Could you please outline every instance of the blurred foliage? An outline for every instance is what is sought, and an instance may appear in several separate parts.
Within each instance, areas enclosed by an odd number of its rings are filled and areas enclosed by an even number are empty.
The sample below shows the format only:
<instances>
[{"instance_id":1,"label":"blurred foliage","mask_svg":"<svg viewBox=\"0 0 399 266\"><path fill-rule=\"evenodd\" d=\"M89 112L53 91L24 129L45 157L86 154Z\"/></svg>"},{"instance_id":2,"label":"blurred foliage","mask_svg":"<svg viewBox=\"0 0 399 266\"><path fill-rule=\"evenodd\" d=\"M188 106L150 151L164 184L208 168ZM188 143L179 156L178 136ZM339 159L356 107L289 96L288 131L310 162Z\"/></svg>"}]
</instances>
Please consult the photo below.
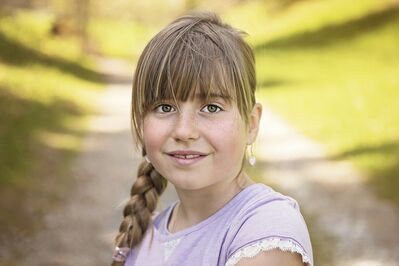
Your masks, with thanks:
<instances>
[{"instance_id":1,"label":"blurred foliage","mask_svg":"<svg viewBox=\"0 0 399 266\"><path fill-rule=\"evenodd\" d=\"M92 45L97 52L105 56L124 58L125 60L136 61L140 53L155 31L155 27L149 27L151 26L144 27L144 25L134 21L121 21L109 19L93 18L90 23L88 31L91 38Z\"/></svg>"},{"instance_id":2,"label":"blurred foliage","mask_svg":"<svg viewBox=\"0 0 399 266\"><path fill-rule=\"evenodd\" d=\"M332 159L349 159L364 172L368 182L381 195L394 201L399 207L399 95L397 73L399 66L399 33L399 6L392 1L376 1L368 0L357 3L340 0L328 1L299 1L276 13L263 1L253 1L233 8L224 16L236 26L247 29L250 34L250 41L256 50L258 78L258 96L308 136L326 145L330 153Z\"/></svg>"},{"instance_id":3,"label":"blurred foliage","mask_svg":"<svg viewBox=\"0 0 399 266\"><path fill-rule=\"evenodd\" d=\"M80 149L81 141L85 132L85 115L93 110L90 103L98 90L103 87L103 76L94 69L94 60L82 55L79 41L75 35L61 38L49 34L54 17L46 13L17 10L11 15L0 17L0 188L0 207L2 211L0 215L0 224L3 229L0 245L3 252L11 246L1 242L16 239L24 239L26 235L39 225L47 210L60 196L62 191L71 180L66 177L66 171L69 161Z\"/></svg>"},{"instance_id":4,"label":"blurred foliage","mask_svg":"<svg viewBox=\"0 0 399 266\"><path fill-rule=\"evenodd\" d=\"M14 171L18 172L25 168L18 165L24 165L31 161L27 159L29 147L35 142L34 134L37 130L59 128L67 117L79 115L88 105L86 101L90 91L100 87L102 76L91 68L92 63L87 59L82 58L76 38L66 39L53 38L48 34L51 26L51 18L46 15L21 11L11 16L0 18L0 109L0 135L1 143L0 153L1 183L12 179Z\"/></svg>"}]
</instances>

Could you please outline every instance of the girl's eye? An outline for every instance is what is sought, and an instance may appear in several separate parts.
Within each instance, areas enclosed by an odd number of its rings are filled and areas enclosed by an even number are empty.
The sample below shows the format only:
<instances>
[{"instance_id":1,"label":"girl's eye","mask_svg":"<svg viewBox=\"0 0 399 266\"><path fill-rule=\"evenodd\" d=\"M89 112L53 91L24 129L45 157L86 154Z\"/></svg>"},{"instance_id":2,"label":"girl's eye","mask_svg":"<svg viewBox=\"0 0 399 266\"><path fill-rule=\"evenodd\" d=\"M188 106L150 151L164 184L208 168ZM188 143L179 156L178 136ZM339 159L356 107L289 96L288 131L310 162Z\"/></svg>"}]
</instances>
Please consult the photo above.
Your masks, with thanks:
<instances>
[{"instance_id":1,"label":"girl's eye","mask_svg":"<svg viewBox=\"0 0 399 266\"><path fill-rule=\"evenodd\" d=\"M219 106L213 104L210 104L206 105L206 106L202 108L202 111L209 113L216 113L222 110Z\"/></svg>"},{"instance_id":2,"label":"girl's eye","mask_svg":"<svg viewBox=\"0 0 399 266\"><path fill-rule=\"evenodd\" d=\"M155 110L156 112L163 113L168 113L174 111L174 109L171 105L165 104L160 104L162 105L157 106Z\"/></svg>"}]
</instances>

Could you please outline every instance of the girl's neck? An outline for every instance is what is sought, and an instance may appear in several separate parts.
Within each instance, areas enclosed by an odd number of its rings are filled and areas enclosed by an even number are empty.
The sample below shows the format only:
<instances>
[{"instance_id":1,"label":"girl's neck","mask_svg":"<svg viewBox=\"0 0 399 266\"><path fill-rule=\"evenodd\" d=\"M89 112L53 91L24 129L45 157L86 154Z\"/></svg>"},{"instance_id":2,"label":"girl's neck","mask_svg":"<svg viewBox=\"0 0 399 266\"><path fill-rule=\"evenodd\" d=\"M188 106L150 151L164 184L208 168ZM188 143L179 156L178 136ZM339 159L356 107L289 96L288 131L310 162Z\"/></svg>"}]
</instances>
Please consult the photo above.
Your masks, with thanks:
<instances>
[{"instance_id":1,"label":"girl's neck","mask_svg":"<svg viewBox=\"0 0 399 266\"><path fill-rule=\"evenodd\" d=\"M183 191L176 188L180 201L173 210L169 225L169 230L173 233L182 230L198 223L206 219L219 210L236 195L245 188L254 183L245 173L241 173L236 179L221 183L200 191Z\"/></svg>"}]
</instances>

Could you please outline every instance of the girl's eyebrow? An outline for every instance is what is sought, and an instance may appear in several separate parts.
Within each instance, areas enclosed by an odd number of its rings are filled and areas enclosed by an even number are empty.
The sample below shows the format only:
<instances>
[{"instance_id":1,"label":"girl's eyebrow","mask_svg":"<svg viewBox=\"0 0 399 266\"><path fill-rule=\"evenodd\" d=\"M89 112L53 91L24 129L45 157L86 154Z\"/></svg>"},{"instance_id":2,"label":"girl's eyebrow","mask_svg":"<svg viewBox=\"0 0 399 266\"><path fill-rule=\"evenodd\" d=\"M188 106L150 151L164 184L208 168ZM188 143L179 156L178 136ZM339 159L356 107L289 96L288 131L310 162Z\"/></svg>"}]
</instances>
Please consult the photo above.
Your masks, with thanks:
<instances>
[{"instance_id":1,"label":"girl's eyebrow","mask_svg":"<svg viewBox=\"0 0 399 266\"><path fill-rule=\"evenodd\" d=\"M231 98L230 96L219 94L221 93L208 93L210 94L202 93L197 93L196 96L197 98L202 99L211 98L209 99L221 98L221 99L229 101Z\"/></svg>"}]
</instances>

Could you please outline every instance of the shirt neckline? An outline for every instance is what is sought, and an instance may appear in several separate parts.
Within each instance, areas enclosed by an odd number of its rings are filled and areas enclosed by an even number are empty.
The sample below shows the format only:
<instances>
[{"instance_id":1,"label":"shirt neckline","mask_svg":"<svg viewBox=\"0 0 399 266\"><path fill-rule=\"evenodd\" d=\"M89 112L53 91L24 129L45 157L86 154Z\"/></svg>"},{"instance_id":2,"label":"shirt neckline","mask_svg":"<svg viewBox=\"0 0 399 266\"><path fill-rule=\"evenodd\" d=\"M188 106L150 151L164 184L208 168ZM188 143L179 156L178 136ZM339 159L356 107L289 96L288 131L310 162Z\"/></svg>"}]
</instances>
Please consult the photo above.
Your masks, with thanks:
<instances>
[{"instance_id":1,"label":"shirt neckline","mask_svg":"<svg viewBox=\"0 0 399 266\"><path fill-rule=\"evenodd\" d=\"M168 230L167 225L173 211L179 201L174 202L166 211L165 218L160 225L160 232L163 237L168 241L179 238L185 235L189 234L202 228L212 222L225 213L231 208L235 205L250 191L255 190L259 188L264 187L264 184L259 183L255 183L245 188L238 193L224 205L224 206L209 217L202 221L189 227L174 233L172 233Z\"/></svg>"}]
</instances>

